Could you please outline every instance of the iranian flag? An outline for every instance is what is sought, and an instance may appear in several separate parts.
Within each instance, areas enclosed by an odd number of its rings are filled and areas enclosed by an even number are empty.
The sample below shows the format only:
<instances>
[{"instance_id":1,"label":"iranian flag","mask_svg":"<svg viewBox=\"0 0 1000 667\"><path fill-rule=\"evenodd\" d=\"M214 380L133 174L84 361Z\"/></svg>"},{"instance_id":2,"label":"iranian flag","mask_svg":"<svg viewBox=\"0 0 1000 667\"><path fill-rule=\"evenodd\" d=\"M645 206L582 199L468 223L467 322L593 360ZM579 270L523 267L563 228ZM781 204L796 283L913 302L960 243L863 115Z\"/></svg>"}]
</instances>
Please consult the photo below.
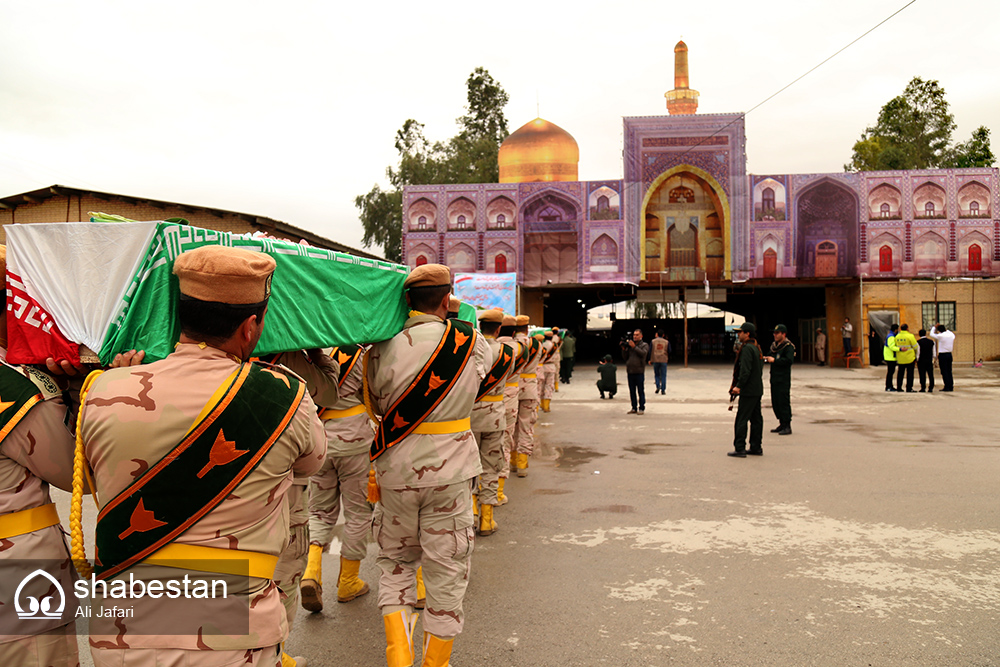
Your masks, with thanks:
<instances>
[{"instance_id":1,"label":"iranian flag","mask_svg":"<svg viewBox=\"0 0 1000 667\"><path fill-rule=\"evenodd\" d=\"M180 253L205 245L226 245L269 254L277 261L266 324L255 354L379 341L399 333L408 314L401 288L409 269L403 266L269 238L220 232L169 222L82 222L7 225L8 359L13 363L42 363L49 357L80 363L80 345L95 351L106 365L119 352L142 348L148 361L161 359L171 352L180 334L177 320L178 282L172 272L173 262Z\"/></svg>"}]
</instances>

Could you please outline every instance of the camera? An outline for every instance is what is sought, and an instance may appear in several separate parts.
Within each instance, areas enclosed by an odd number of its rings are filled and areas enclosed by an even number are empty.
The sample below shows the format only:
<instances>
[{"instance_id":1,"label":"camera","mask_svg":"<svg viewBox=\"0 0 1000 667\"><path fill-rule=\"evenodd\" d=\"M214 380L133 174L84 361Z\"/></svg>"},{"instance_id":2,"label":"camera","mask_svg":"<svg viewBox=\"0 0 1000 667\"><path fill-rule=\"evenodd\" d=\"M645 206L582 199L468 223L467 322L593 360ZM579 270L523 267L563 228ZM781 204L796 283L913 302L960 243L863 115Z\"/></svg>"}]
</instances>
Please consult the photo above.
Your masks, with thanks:
<instances>
[{"instance_id":1,"label":"camera","mask_svg":"<svg viewBox=\"0 0 1000 667\"><path fill-rule=\"evenodd\" d=\"M630 342L633 340L632 334L625 334L622 338L619 343L620 347L629 347Z\"/></svg>"}]
</instances>

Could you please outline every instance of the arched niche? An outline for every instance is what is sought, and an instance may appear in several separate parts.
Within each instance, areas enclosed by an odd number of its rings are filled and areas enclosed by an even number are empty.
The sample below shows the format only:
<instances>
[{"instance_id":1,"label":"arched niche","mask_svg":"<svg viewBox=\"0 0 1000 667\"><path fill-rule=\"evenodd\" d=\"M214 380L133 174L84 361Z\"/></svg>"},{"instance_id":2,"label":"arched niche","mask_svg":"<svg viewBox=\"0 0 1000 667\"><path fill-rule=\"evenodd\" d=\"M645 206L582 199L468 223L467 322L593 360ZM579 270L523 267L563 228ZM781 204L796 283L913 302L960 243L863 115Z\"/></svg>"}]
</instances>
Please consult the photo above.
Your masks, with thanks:
<instances>
[{"instance_id":1,"label":"arched niche","mask_svg":"<svg viewBox=\"0 0 1000 667\"><path fill-rule=\"evenodd\" d=\"M868 197L869 211L869 218L873 220L882 219L901 219L901 214L902 194L897 188L890 184L882 183L871 190Z\"/></svg>"},{"instance_id":2,"label":"arched niche","mask_svg":"<svg viewBox=\"0 0 1000 667\"><path fill-rule=\"evenodd\" d=\"M915 219L947 219L946 194L944 188L934 182L926 182L915 188L913 198Z\"/></svg>"},{"instance_id":3,"label":"arched niche","mask_svg":"<svg viewBox=\"0 0 1000 667\"><path fill-rule=\"evenodd\" d=\"M890 233L882 233L869 242L869 251L868 255L872 260L872 270L881 273L897 273L901 271L903 256L903 243L898 237ZM884 248L889 248L889 258L890 262L886 268Z\"/></svg>"},{"instance_id":4,"label":"arched niche","mask_svg":"<svg viewBox=\"0 0 1000 667\"><path fill-rule=\"evenodd\" d=\"M476 255L472 247L464 243L460 243L449 249L446 254L446 263L451 269L453 273L468 273L475 272L476 268Z\"/></svg>"},{"instance_id":5,"label":"arched niche","mask_svg":"<svg viewBox=\"0 0 1000 667\"><path fill-rule=\"evenodd\" d=\"M524 221L529 223L548 222L569 222L578 221L580 217L576 204L569 198L561 192L551 190L540 193L523 204L522 213Z\"/></svg>"},{"instance_id":6,"label":"arched niche","mask_svg":"<svg viewBox=\"0 0 1000 667\"><path fill-rule=\"evenodd\" d=\"M513 248L506 243L495 243L489 247L486 253L486 270L497 273L512 272L516 271L516 254ZM496 268L502 265L503 271Z\"/></svg>"},{"instance_id":7,"label":"arched niche","mask_svg":"<svg viewBox=\"0 0 1000 667\"><path fill-rule=\"evenodd\" d=\"M475 229L476 213L476 208L472 201L464 197L458 197L449 204L447 211L448 227L449 231L466 231Z\"/></svg>"},{"instance_id":8,"label":"arched niche","mask_svg":"<svg viewBox=\"0 0 1000 667\"><path fill-rule=\"evenodd\" d=\"M779 181L772 178L766 178L755 185L753 193L754 221L782 221L786 219L786 191L784 185Z\"/></svg>"},{"instance_id":9,"label":"arched niche","mask_svg":"<svg viewBox=\"0 0 1000 667\"><path fill-rule=\"evenodd\" d=\"M407 218L410 231L434 231L436 227L437 208L435 204L426 198L420 198L410 205L407 214Z\"/></svg>"},{"instance_id":10,"label":"arched niche","mask_svg":"<svg viewBox=\"0 0 1000 667\"><path fill-rule=\"evenodd\" d=\"M806 187L796 199L797 222L796 269L799 277L851 277L857 274L857 234L859 203L856 194L844 184L829 178L823 178ZM822 268L817 272L817 260L822 253ZM835 246L832 253L829 245L824 245L821 254L819 245L831 243ZM829 265L835 254L836 268Z\"/></svg>"},{"instance_id":11,"label":"arched niche","mask_svg":"<svg viewBox=\"0 0 1000 667\"><path fill-rule=\"evenodd\" d=\"M620 194L615 190L606 186L602 186L590 193L588 200L588 206L591 220L616 220L620 219Z\"/></svg>"},{"instance_id":12,"label":"arched niche","mask_svg":"<svg viewBox=\"0 0 1000 667\"><path fill-rule=\"evenodd\" d=\"M943 275L947 273L948 244L945 238L934 232L926 232L917 237L913 242L914 269L917 275Z\"/></svg>"},{"instance_id":13,"label":"arched niche","mask_svg":"<svg viewBox=\"0 0 1000 667\"><path fill-rule=\"evenodd\" d=\"M991 201L990 190L982 184L976 181L971 181L961 187L958 191L959 218L991 218Z\"/></svg>"},{"instance_id":14,"label":"arched niche","mask_svg":"<svg viewBox=\"0 0 1000 667\"><path fill-rule=\"evenodd\" d=\"M410 248L407 254L411 268L420 265L417 262L420 257L424 258L423 263L437 263L437 254L431 246L427 244L422 243Z\"/></svg>"},{"instance_id":15,"label":"arched niche","mask_svg":"<svg viewBox=\"0 0 1000 667\"><path fill-rule=\"evenodd\" d=\"M590 256L591 272L608 271L617 271L619 262L619 248L617 242L609 235L605 233L600 235L591 245L590 252Z\"/></svg>"},{"instance_id":16,"label":"arched niche","mask_svg":"<svg viewBox=\"0 0 1000 667\"><path fill-rule=\"evenodd\" d=\"M516 229L516 206L512 200L504 196L497 196L488 203L486 210L487 222L487 228L492 230L499 229Z\"/></svg>"}]
</instances>

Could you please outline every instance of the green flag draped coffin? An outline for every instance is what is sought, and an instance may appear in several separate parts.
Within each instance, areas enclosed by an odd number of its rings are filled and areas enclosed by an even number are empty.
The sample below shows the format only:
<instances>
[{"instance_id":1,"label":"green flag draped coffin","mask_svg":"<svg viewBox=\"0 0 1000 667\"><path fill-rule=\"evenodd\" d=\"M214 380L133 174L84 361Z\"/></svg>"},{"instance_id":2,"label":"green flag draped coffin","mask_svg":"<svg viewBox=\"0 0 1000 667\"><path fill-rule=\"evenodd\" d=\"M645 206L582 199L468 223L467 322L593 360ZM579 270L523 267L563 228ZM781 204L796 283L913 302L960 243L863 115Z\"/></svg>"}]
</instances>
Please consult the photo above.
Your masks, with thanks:
<instances>
[{"instance_id":1,"label":"green flag draped coffin","mask_svg":"<svg viewBox=\"0 0 1000 667\"><path fill-rule=\"evenodd\" d=\"M43 363L47 357L78 359L79 344L99 352L102 363L109 363L117 353L134 349L145 349L149 361L161 359L171 352L180 335L177 319L178 281L172 273L173 261L183 252L205 245L224 245L267 253L277 261L264 331L255 352L259 356L283 351L387 340L400 331L408 313L401 288L408 271L407 267L260 236L240 235L166 222L124 222L120 223L56 223L6 226L8 245L8 282L11 289L10 360L14 363Z\"/></svg>"}]
</instances>

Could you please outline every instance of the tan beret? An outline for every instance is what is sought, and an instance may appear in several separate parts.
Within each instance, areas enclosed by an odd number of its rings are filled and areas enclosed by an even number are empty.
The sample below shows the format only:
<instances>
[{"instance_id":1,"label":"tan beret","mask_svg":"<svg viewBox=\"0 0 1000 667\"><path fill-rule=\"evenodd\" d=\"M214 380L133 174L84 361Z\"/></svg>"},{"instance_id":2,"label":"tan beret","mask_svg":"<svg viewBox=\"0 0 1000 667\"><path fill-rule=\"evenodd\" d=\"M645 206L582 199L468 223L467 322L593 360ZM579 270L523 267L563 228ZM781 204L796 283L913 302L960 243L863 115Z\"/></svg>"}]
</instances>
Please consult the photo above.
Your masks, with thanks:
<instances>
[{"instance_id":1,"label":"tan beret","mask_svg":"<svg viewBox=\"0 0 1000 667\"><path fill-rule=\"evenodd\" d=\"M449 300L448 311L457 313L460 309L461 305L461 301L453 295L451 295Z\"/></svg>"},{"instance_id":2,"label":"tan beret","mask_svg":"<svg viewBox=\"0 0 1000 667\"><path fill-rule=\"evenodd\" d=\"M502 327L511 327L516 326L516 319L513 315L504 314L502 318Z\"/></svg>"},{"instance_id":3,"label":"tan beret","mask_svg":"<svg viewBox=\"0 0 1000 667\"><path fill-rule=\"evenodd\" d=\"M526 326L530 323L530 318L526 315L517 315L516 320L515 326Z\"/></svg>"},{"instance_id":4,"label":"tan beret","mask_svg":"<svg viewBox=\"0 0 1000 667\"><path fill-rule=\"evenodd\" d=\"M550 339L553 337L553 332L551 331L545 331L544 333L544 337Z\"/></svg>"},{"instance_id":5,"label":"tan beret","mask_svg":"<svg viewBox=\"0 0 1000 667\"><path fill-rule=\"evenodd\" d=\"M502 324L505 318L503 313L498 309L490 309L479 312L478 318L480 321L489 322L500 323Z\"/></svg>"},{"instance_id":6,"label":"tan beret","mask_svg":"<svg viewBox=\"0 0 1000 667\"><path fill-rule=\"evenodd\" d=\"M540 333L534 335L534 338L540 341L544 341L544 336Z\"/></svg>"},{"instance_id":7,"label":"tan beret","mask_svg":"<svg viewBox=\"0 0 1000 667\"><path fill-rule=\"evenodd\" d=\"M423 287L450 286L451 282L451 273L448 267L440 264L426 264L415 268L407 277L404 282L404 289Z\"/></svg>"},{"instance_id":8,"label":"tan beret","mask_svg":"<svg viewBox=\"0 0 1000 667\"><path fill-rule=\"evenodd\" d=\"M241 305L260 303L268 299L271 289L271 279L276 266L275 260L267 254L239 248L215 245L208 245L183 253L174 262L173 273L178 276L181 294L204 301Z\"/></svg>"}]
</instances>

